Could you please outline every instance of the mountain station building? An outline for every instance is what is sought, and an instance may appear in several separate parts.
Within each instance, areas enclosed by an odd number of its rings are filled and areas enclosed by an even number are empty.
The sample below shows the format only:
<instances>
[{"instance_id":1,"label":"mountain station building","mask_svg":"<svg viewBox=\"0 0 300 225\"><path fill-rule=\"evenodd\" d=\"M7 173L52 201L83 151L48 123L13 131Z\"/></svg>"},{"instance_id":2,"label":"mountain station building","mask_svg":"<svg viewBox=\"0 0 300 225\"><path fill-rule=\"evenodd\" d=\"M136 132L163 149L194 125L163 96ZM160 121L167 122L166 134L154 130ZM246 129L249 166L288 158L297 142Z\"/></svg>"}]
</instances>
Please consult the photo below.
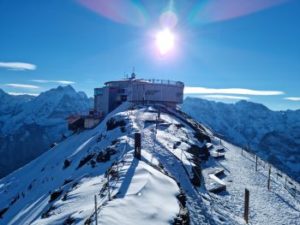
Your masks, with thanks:
<instances>
[{"instance_id":1,"label":"mountain station building","mask_svg":"<svg viewBox=\"0 0 300 225\"><path fill-rule=\"evenodd\" d=\"M131 77L123 80L106 82L104 87L94 89L94 111L103 115L104 116L113 110L121 104L126 101L134 103L151 104L156 104L154 103L163 104L171 108L175 108L177 104L182 104L183 100L183 95L184 83L179 81L159 80L153 79L149 80L143 79L136 79L136 75L132 73Z\"/></svg>"},{"instance_id":2,"label":"mountain station building","mask_svg":"<svg viewBox=\"0 0 300 225\"><path fill-rule=\"evenodd\" d=\"M124 102L129 102L137 104L162 104L171 108L175 108L177 104L182 104L183 98L184 83L179 81L161 80L153 79L149 80L145 79L137 79L135 73L132 73L130 77L122 80L106 82L104 87L94 89L94 108L89 113L89 115L73 115L68 118L69 129L75 131L79 129L87 129L95 127L105 116Z\"/></svg>"}]
</instances>

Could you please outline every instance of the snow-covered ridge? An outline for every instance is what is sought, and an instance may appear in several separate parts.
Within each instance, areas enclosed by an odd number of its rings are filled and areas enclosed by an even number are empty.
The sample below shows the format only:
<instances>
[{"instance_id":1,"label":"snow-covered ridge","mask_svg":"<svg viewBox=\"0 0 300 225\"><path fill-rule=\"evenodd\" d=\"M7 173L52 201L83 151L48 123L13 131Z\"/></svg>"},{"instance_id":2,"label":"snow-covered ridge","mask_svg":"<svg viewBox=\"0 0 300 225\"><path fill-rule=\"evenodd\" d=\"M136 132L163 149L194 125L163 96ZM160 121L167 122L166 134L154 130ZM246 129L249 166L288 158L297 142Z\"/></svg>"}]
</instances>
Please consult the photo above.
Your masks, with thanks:
<instances>
[{"instance_id":1,"label":"snow-covered ridge","mask_svg":"<svg viewBox=\"0 0 300 225\"><path fill-rule=\"evenodd\" d=\"M299 182L300 178L300 110L293 111L289 110L285 111L272 111L263 105L245 101L241 101L234 104L228 104L196 98L186 98L181 109L189 114L200 122L210 127L221 136L227 140L240 146L249 148L255 153L275 166L291 176Z\"/></svg>"},{"instance_id":2,"label":"snow-covered ridge","mask_svg":"<svg viewBox=\"0 0 300 225\"><path fill-rule=\"evenodd\" d=\"M297 224L300 210L299 202L278 182L272 178L272 191L267 191L265 172L260 168L256 173L253 162L241 155L240 149L216 137L204 127L177 111L170 111L164 107L132 106L128 104L124 104L108 115L96 128L72 135L53 148L19 170L0 180L0 224L95 224L94 195L97 200L97 215L99 224L245 224L242 217L242 203L245 186L250 190L251 198L250 224ZM227 188L218 195L208 191L210 180L209 176L211 169L224 169L223 176L219 178ZM134 157L134 136L135 132L140 132L142 137L142 156L140 161ZM225 149L225 160L217 160L209 154L208 149ZM280 207L280 211L271 210L273 206ZM158 118L158 108L160 112L160 118Z\"/></svg>"}]
</instances>

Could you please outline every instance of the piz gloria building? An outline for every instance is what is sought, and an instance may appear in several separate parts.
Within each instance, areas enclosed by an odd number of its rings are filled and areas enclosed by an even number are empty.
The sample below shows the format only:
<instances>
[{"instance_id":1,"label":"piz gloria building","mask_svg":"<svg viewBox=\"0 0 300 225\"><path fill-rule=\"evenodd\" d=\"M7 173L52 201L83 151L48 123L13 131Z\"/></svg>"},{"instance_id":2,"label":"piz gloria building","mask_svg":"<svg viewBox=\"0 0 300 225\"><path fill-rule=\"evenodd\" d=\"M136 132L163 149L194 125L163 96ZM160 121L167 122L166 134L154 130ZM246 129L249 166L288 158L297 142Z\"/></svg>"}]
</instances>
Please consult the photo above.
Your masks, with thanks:
<instances>
[{"instance_id":1,"label":"piz gloria building","mask_svg":"<svg viewBox=\"0 0 300 225\"><path fill-rule=\"evenodd\" d=\"M104 116L113 110L121 104L121 103L126 101L134 103L151 104L163 104L169 107L175 108L177 104L181 104L183 101L183 97L184 83L179 81L159 80L153 79L149 80L143 79L136 79L134 72L131 77L123 80L106 82L104 87L94 89L94 111Z\"/></svg>"}]
</instances>

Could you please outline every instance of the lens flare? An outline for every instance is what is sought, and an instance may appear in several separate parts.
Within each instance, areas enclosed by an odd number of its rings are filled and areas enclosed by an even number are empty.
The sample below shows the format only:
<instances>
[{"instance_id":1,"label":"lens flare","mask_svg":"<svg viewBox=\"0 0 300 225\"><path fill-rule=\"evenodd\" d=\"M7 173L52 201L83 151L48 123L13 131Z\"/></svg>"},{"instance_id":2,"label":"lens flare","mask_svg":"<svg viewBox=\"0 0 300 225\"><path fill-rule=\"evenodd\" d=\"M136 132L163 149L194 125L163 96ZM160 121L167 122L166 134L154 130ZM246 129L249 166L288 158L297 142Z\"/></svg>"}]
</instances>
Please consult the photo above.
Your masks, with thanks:
<instances>
[{"instance_id":1,"label":"lens flare","mask_svg":"<svg viewBox=\"0 0 300 225\"><path fill-rule=\"evenodd\" d=\"M163 13L162 13L160 17L160 22L161 26L166 27L174 28L177 25L178 21L177 15L173 12L171 11L167 11Z\"/></svg>"},{"instance_id":2,"label":"lens flare","mask_svg":"<svg viewBox=\"0 0 300 225\"><path fill-rule=\"evenodd\" d=\"M156 34L156 45L158 48L161 55L164 55L170 52L174 47L175 41L175 37L173 33L168 29L167 28L161 31Z\"/></svg>"},{"instance_id":3,"label":"lens flare","mask_svg":"<svg viewBox=\"0 0 300 225\"><path fill-rule=\"evenodd\" d=\"M188 18L191 23L204 23L202 24L234 19L240 17L246 16L275 6L289 2L290 0L250 0L252 1L246 0L221 0L215 1L209 0L211 1L205 0L207 1L200 1L193 5L192 6Z\"/></svg>"},{"instance_id":4,"label":"lens flare","mask_svg":"<svg viewBox=\"0 0 300 225\"><path fill-rule=\"evenodd\" d=\"M118 23L136 26L145 26L148 20L148 16L143 4L137 1L125 0L77 0L78 3L104 17L110 20Z\"/></svg>"}]
</instances>

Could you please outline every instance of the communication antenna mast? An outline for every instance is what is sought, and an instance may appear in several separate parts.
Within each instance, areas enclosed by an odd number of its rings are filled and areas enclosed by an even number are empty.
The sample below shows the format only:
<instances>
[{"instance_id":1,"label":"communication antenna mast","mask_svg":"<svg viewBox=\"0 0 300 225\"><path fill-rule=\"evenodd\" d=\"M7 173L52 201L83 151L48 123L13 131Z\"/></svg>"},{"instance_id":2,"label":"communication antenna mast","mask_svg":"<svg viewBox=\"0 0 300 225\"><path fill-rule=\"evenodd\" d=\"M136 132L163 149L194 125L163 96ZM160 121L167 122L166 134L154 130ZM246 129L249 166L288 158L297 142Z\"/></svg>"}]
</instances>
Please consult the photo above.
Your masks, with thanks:
<instances>
[{"instance_id":1,"label":"communication antenna mast","mask_svg":"<svg viewBox=\"0 0 300 225\"><path fill-rule=\"evenodd\" d=\"M133 66L132 74L131 75L131 79L135 79L136 77L135 71L135 67Z\"/></svg>"}]
</instances>

